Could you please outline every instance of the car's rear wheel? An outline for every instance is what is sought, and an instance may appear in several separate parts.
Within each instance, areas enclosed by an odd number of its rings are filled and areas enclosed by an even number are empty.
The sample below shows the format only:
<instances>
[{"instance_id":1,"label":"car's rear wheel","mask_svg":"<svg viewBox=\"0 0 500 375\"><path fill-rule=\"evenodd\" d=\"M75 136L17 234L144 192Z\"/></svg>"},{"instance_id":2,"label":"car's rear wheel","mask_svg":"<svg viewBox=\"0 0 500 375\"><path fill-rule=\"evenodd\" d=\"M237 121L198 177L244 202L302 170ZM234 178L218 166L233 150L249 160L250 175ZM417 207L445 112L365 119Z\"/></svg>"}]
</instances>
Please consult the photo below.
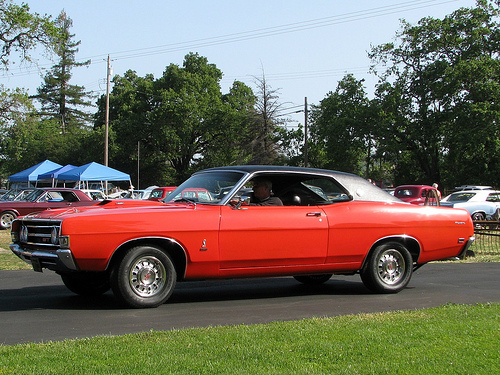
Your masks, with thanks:
<instances>
[{"instance_id":1,"label":"car's rear wheel","mask_svg":"<svg viewBox=\"0 0 500 375\"><path fill-rule=\"evenodd\" d=\"M323 274L321 275L306 275L294 276L294 279L304 284L313 285L317 285L322 284L328 281L332 276L332 274Z\"/></svg>"},{"instance_id":2,"label":"car's rear wheel","mask_svg":"<svg viewBox=\"0 0 500 375\"><path fill-rule=\"evenodd\" d=\"M406 247L399 243L395 242L389 242L378 246L370 253L366 263L361 271L361 278L366 287L375 292L382 293L396 293L402 290L409 282L411 278L413 269L413 262L411 254Z\"/></svg>"},{"instance_id":3,"label":"car's rear wheel","mask_svg":"<svg viewBox=\"0 0 500 375\"><path fill-rule=\"evenodd\" d=\"M472 214L472 219L475 221L482 221L486 219L486 217L484 213L480 212L476 212Z\"/></svg>"},{"instance_id":4,"label":"car's rear wheel","mask_svg":"<svg viewBox=\"0 0 500 375\"><path fill-rule=\"evenodd\" d=\"M0 228L3 229L7 229L11 227L12 222L17 216L14 212L10 211L4 211L0 216Z\"/></svg>"},{"instance_id":5,"label":"car's rear wheel","mask_svg":"<svg viewBox=\"0 0 500 375\"><path fill-rule=\"evenodd\" d=\"M79 272L77 273L61 274L62 281L69 290L77 294L84 296L95 296L100 295L108 291L110 288L109 274L105 272Z\"/></svg>"},{"instance_id":6,"label":"car's rear wheel","mask_svg":"<svg viewBox=\"0 0 500 375\"><path fill-rule=\"evenodd\" d=\"M164 303L169 298L173 291L176 283L176 271L173 263L170 257L160 249L154 246L138 246L127 250L113 268L111 274L111 286L114 293L118 298L131 307L139 308L156 307Z\"/></svg>"}]
</instances>

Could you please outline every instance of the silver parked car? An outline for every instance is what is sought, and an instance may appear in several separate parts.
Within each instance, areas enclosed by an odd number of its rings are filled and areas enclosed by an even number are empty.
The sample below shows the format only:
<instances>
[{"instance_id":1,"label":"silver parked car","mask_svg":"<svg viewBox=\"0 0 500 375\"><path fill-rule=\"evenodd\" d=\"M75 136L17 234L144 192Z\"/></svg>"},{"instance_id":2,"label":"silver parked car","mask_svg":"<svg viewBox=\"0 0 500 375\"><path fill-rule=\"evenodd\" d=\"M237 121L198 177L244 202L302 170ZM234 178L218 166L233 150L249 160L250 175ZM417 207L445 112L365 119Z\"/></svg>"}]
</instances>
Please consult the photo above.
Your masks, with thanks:
<instances>
[{"instance_id":1,"label":"silver parked car","mask_svg":"<svg viewBox=\"0 0 500 375\"><path fill-rule=\"evenodd\" d=\"M455 192L442 199L441 204L443 206L466 209L470 214L473 220L486 220L497 219L498 212L496 211L500 209L500 190L466 190Z\"/></svg>"}]
</instances>

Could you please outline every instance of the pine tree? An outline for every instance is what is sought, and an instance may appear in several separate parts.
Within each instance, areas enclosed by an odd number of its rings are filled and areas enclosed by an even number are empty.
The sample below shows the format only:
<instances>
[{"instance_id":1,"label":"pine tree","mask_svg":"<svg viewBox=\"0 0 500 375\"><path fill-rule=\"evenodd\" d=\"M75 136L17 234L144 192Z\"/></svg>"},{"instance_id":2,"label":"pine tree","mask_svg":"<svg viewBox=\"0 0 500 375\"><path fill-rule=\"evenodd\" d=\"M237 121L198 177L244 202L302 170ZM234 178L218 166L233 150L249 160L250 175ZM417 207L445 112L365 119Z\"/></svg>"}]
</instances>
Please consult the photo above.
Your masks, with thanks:
<instances>
[{"instance_id":1,"label":"pine tree","mask_svg":"<svg viewBox=\"0 0 500 375\"><path fill-rule=\"evenodd\" d=\"M71 71L74 67L86 66L90 64L90 60L83 62L77 62L75 58L80 42L73 41L74 35L69 32L72 25L72 21L63 10L56 20L56 24L61 30L55 50L59 60L57 64L53 66L49 73L45 76L43 85L38 90L38 94L36 97L40 102L42 106L42 117L49 119L57 119L60 123L62 133L65 134L69 127L80 128L85 127L90 120L91 115L83 110L92 106L90 93L86 92L84 86L70 85L69 82L72 76Z\"/></svg>"}]
</instances>

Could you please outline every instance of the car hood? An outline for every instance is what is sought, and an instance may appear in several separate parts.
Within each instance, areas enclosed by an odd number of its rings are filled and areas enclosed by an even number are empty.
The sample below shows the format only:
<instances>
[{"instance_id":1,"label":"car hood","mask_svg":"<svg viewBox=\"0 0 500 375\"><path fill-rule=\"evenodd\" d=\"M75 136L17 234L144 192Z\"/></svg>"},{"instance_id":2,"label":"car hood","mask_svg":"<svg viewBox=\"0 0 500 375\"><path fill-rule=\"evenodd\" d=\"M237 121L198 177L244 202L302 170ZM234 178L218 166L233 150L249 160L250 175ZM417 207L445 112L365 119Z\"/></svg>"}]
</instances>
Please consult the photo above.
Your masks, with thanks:
<instances>
[{"instance_id":1,"label":"car hood","mask_svg":"<svg viewBox=\"0 0 500 375\"><path fill-rule=\"evenodd\" d=\"M144 200L125 200L105 200L95 205L91 206L76 207L55 209L48 209L41 212L24 216L25 218L48 219L60 220L78 215L79 216L89 216L108 215L113 213L113 212L122 214L133 213L135 214L139 211L146 213L151 210L162 209L171 209L176 210L185 209L191 210L196 206L191 203L171 203L167 204L163 202Z\"/></svg>"}]
</instances>

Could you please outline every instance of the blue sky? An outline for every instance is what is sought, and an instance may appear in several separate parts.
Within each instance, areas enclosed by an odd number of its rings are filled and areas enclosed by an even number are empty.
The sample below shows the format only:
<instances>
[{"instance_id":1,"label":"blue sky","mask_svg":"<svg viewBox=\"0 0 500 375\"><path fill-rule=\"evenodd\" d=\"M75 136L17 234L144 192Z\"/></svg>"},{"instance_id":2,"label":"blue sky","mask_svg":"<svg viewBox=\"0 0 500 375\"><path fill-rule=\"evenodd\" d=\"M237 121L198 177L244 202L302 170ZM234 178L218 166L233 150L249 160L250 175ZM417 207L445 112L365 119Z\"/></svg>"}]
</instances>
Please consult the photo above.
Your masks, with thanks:
<instances>
[{"instance_id":1,"label":"blue sky","mask_svg":"<svg viewBox=\"0 0 500 375\"><path fill-rule=\"evenodd\" d=\"M106 58L110 54L114 74L122 74L130 68L142 76L150 73L159 78L167 65L173 63L181 66L184 56L190 52L197 52L213 63L223 72L222 91L226 93L234 80L240 80L255 89L255 79L264 73L268 84L279 92L284 109L303 105L306 96L309 104L318 104L330 91L334 91L338 82L346 73L352 73L358 79L364 78L367 92L371 95L376 81L368 72L370 62L367 56L370 46L392 41L402 18L415 25L422 17L442 18L460 7L473 7L475 0L264 0L186 0L182 1L160 0L27 0L32 12L56 16L64 9L73 22L72 32L81 43L77 60L92 59L90 67L74 69L72 82L100 94L106 91ZM18 63L6 74L0 75L0 83L8 87L23 87L33 95L41 84L45 69L50 69L52 62L41 56L37 67L20 67ZM303 123L301 115L293 115L294 120Z\"/></svg>"}]
</instances>

